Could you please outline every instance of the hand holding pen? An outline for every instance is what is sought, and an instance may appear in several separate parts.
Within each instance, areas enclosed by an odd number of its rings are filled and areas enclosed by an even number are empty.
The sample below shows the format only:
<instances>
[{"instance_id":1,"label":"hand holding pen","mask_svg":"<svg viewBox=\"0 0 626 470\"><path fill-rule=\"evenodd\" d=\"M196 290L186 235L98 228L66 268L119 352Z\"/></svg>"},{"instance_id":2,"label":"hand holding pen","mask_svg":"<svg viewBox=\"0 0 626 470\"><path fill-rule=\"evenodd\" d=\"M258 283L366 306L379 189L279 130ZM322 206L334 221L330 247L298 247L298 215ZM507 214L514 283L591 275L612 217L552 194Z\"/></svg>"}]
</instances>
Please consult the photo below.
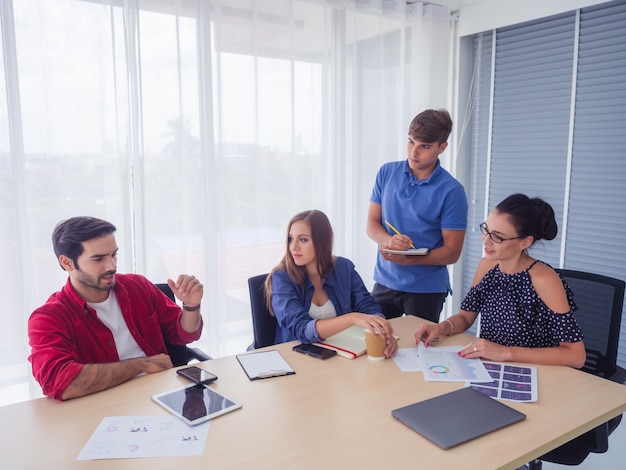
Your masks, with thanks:
<instances>
[{"instance_id":1,"label":"hand holding pen","mask_svg":"<svg viewBox=\"0 0 626 470\"><path fill-rule=\"evenodd\" d=\"M403 238L404 238L406 242L408 239L409 247L409 248L414 249L415 249L415 247L409 237L400 233L389 221L385 220L385 224L396 234ZM389 248L393 248L390 245Z\"/></svg>"}]
</instances>

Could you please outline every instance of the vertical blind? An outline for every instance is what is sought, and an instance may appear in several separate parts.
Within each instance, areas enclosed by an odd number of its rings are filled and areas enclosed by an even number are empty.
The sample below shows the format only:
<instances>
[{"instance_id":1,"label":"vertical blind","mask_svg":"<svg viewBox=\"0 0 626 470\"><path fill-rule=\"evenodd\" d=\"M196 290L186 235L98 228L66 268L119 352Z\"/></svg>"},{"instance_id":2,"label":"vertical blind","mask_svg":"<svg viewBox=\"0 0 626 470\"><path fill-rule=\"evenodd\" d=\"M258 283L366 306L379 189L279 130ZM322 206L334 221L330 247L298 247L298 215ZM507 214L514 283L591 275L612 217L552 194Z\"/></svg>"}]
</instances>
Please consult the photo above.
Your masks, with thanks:
<instances>
[{"instance_id":1,"label":"vertical blind","mask_svg":"<svg viewBox=\"0 0 626 470\"><path fill-rule=\"evenodd\" d=\"M483 201L488 201L482 212L482 219L500 201L510 193L521 192L547 200L555 210L560 233L555 240L540 243L531 249L532 255L556 267L592 272L626 280L626 252L624 238L626 231L626 155L626 29L626 2L621 0L472 36L475 68L486 72L479 75L471 126L472 142L469 193L472 202L470 222L476 226ZM479 238L469 233L465 252L464 293L468 291L481 247ZM626 319L623 317L618 362L626 366ZM495 37L495 45L490 44L489 37Z\"/></svg>"},{"instance_id":2,"label":"vertical blind","mask_svg":"<svg viewBox=\"0 0 626 470\"><path fill-rule=\"evenodd\" d=\"M569 121L574 50L574 13L498 30L496 36L491 158L491 171L489 177L489 210L511 193L520 192L540 197L550 203L555 211L558 221L562 220L568 151ZM555 240L548 242L539 242L535 248L534 255L554 266L558 266L562 230Z\"/></svg>"}]
</instances>

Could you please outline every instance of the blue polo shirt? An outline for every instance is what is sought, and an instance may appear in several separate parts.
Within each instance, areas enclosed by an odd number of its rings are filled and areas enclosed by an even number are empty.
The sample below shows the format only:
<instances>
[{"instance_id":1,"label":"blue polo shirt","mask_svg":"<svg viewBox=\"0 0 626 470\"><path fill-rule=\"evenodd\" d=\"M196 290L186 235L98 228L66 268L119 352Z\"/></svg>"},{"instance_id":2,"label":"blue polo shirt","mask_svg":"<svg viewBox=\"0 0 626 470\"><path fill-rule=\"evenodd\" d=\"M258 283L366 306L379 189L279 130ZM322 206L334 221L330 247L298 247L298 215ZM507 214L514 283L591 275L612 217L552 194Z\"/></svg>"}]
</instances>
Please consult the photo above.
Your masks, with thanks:
<instances>
[{"instance_id":1,"label":"blue polo shirt","mask_svg":"<svg viewBox=\"0 0 626 470\"><path fill-rule=\"evenodd\" d=\"M438 163L431 176L423 180L417 180L411 171L407 160L385 163L378 172L371 196L370 201L381 205L383 226L393 235L392 231L384 223L385 219L401 232L409 236L416 248L428 248L432 250L443 245L442 230L466 230L468 206L464 187ZM378 253L373 279L379 284L398 291L416 293L434 293L451 292L447 266L406 266L387 261Z\"/></svg>"}]
</instances>

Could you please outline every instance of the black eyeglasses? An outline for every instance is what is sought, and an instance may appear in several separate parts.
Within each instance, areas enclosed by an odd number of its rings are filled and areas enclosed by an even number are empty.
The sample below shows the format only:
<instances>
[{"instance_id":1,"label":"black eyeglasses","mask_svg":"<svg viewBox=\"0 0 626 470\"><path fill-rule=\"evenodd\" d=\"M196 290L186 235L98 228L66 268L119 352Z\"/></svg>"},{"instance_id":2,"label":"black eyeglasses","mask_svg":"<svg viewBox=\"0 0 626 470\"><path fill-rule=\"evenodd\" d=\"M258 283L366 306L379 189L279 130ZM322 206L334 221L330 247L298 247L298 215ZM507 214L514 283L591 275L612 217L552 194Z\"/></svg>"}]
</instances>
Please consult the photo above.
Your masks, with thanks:
<instances>
[{"instance_id":1,"label":"black eyeglasses","mask_svg":"<svg viewBox=\"0 0 626 470\"><path fill-rule=\"evenodd\" d=\"M482 235L489 236L492 241L498 244L502 244L504 241L525 238L523 237L517 237L505 238L501 237L498 235L488 231L486 224L486 223L482 222L479 226Z\"/></svg>"}]
</instances>

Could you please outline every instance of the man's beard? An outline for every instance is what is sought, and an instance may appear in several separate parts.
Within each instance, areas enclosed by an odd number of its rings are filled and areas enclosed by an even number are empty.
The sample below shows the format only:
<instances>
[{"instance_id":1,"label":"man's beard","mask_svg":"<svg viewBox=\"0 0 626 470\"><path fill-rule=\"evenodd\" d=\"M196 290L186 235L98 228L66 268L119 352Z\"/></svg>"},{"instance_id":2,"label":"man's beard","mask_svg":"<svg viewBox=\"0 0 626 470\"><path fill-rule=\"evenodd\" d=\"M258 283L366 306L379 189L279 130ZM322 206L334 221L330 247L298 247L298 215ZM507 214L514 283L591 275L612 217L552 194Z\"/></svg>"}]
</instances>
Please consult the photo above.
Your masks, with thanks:
<instances>
[{"instance_id":1,"label":"man's beard","mask_svg":"<svg viewBox=\"0 0 626 470\"><path fill-rule=\"evenodd\" d=\"M116 274L116 271L110 271L103 273L95 282L93 278L79 269L77 269L77 281L87 287L99 290L106 291L110 291L115 285L115 281L105 284L100 284L100 280L107 276L114 275Z\"/></svg>"}]
</instances>

